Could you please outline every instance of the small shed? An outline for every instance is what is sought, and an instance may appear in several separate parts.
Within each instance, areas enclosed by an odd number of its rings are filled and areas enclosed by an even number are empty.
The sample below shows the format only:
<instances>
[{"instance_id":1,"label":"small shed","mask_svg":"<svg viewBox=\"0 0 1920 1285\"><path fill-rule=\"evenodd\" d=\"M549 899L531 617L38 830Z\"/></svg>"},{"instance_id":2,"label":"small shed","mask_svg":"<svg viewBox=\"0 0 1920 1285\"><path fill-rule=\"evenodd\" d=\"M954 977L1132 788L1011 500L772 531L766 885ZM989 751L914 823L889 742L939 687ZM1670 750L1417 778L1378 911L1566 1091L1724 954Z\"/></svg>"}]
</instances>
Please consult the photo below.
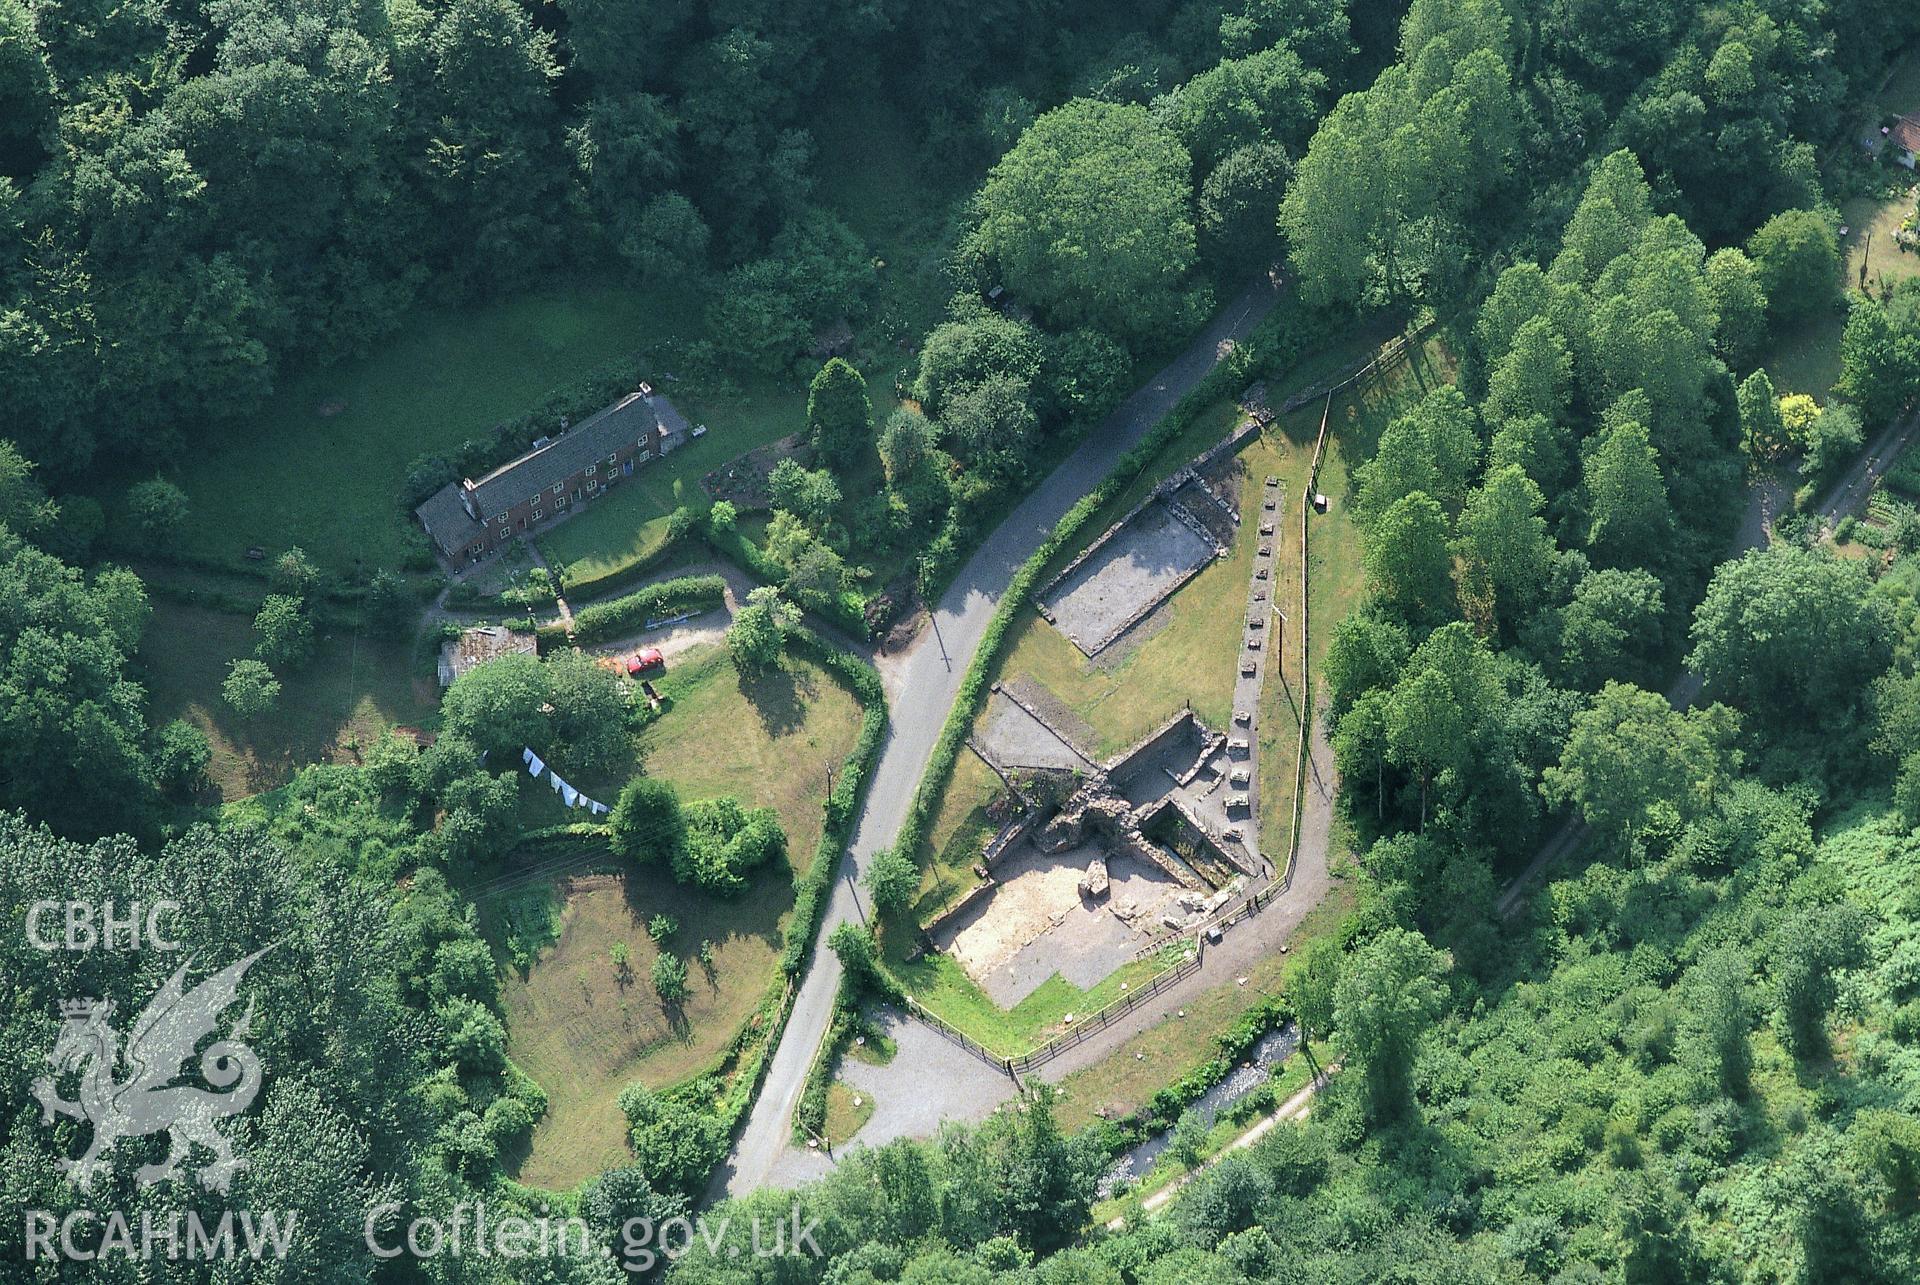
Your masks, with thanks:
<instances>
[{"instance_id":1,"label":"small shed","mask_svg":"<svg viewBox=\"0 0 1920 1285\"><path fill-rule=\"evenodd\" d=\"M443 687L449 686L462 675L483 664L503 656L515 654L537 655L537 641L531 633L518 633L502 626L485 626L463 629L459 637L442 644L438 666L439 683Z\"/></svg>"}]
</instances>

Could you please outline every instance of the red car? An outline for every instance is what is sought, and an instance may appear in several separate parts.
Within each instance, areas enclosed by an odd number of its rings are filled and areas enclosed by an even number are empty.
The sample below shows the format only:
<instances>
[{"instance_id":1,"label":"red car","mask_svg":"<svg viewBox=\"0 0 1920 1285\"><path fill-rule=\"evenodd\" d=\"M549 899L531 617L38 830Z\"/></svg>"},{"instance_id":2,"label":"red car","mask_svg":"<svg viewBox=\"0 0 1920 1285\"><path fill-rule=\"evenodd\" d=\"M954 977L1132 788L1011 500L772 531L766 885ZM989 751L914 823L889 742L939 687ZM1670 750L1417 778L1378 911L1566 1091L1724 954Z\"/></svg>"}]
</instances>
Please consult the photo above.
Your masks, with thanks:
<instances>
[{"instance_id":1,"label":"red car","mask_svg":"<svg viewBox=\"0 0 1920 1285\"><path fill-rule=\"evenodd\" d=\"M626 662L626 668L629 675L636 675L658 669L664 669L664 656L659 649L649 647L639 651Z\"/></svg>"}]
</instances>

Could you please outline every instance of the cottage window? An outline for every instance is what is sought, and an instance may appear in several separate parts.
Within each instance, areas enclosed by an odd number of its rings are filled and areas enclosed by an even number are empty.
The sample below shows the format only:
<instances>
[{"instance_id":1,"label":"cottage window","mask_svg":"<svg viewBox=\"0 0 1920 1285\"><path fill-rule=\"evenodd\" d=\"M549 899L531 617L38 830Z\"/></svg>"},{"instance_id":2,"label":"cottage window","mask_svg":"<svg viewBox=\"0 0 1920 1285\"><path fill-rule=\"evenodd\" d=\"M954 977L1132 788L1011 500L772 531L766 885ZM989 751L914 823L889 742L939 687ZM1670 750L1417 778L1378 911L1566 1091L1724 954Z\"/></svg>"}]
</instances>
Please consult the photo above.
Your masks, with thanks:
<instances>
[{"instance_id":1,"label":"cottage window","mask_svg":"<svg viewBox=\"0 0 1920 1285\"><path fill-rule=\"evenodd\" d=\"M564 489L564 483L554 483L551 488L552 494L556 497L562 497Z\"/></svg>"},{"instance_id":2,"label":"cottage window","mask_svg":"<svg viewBox=\"0 0 1920 1285\"><path fill-rule=\"evenodd\" d=\"M543 511L539 508L534 508L531 512L531 519L536 522L542 520L543 516Z\"/></svg>"},{"instance_id":3,"label":"cottage window","mask_svg":"<svg viewBox=\"0 0 1920 1285\"><path fill-rule=\"evenodd\" d=\"M617 453L610 453L607 459L607 465L611 468L618 464Z\"/></svg>"},{"instance_id":4,"label":"cottage window","mask_svg":"<svg viewBox=\"0 0 1920 1285\"><path fill-rule=\"evenodd\" d=\"M597 466L593 463L589 463L585 469L585 473L590 477L595 475Z\"/></svg>"}]
</instances>

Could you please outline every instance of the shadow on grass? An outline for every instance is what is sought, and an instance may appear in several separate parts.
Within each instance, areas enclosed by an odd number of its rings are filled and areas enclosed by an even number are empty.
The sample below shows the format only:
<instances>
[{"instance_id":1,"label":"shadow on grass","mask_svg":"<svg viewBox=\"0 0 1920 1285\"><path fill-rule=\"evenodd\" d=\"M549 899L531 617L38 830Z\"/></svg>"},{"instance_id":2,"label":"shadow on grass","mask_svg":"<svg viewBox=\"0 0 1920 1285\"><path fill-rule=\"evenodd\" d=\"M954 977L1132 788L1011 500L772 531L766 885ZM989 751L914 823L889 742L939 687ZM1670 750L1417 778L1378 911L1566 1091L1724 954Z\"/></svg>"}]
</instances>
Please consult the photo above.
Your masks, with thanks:
<instances>
[{"instance_id":1,"label":"shadow on grass","mask_svg":"<svg viewBox=\"0 0 1920 1285\"><path fill-rule=\"evenodd\" d=\"M811 672L796 673L789 665L780 664L753 675L739 673L740 690L760 721L767 736L778 737L798 731L804 723L808 704L817 692L817 680Z\"/></svg>"}]
</instances>

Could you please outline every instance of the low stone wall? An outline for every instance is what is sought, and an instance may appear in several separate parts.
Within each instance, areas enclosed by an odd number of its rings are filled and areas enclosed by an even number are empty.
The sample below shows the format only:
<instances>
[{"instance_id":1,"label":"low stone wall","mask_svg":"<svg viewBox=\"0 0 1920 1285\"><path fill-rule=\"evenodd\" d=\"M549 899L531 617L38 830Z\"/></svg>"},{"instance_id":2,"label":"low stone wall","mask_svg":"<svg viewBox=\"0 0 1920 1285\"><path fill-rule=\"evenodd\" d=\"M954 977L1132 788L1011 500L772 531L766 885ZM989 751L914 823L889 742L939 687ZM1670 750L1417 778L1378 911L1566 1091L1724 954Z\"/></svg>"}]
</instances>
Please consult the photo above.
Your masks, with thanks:
<instances>
[{"instance_id":1,"label":"low stone wall","mask_svg":"<svg viewBox=\"0 0 1920 1285\"><path fill-rule=\"evenodd\" d=\"M1041 820L1043 813L1041 808L1029 808L1019 817L1007 825L991 840L983 851L981 864L990 871L1015 847L1021 843Z\"/></svg>"},{"instance_id":2,"label":"low stone wall","mask_svg":"<svg viewBox=\"0 0 1920 1285\"><path fill-rule=\"evenodd\" d=\"M960 898L940 912L922 928L922 932L930 942L945 925L968 910L981 900L991 895L997 886L996 882L989 878L964 894Z\"/></svg>"},{"instance_id":3,"label":"low stone wall","mask_svg":"<svg viewBox=\"0 0 1920 1285\"><path fill-rule=\"evenodd\" d=\"M1189 706L1173 714L1159 727L1107 762L1102 768L1109 777L1124 776L1129 765L1141 757L1158 752L1165 745L1190 730L1204 742L1209 731Z\"/></svg>"}]
</instances>

